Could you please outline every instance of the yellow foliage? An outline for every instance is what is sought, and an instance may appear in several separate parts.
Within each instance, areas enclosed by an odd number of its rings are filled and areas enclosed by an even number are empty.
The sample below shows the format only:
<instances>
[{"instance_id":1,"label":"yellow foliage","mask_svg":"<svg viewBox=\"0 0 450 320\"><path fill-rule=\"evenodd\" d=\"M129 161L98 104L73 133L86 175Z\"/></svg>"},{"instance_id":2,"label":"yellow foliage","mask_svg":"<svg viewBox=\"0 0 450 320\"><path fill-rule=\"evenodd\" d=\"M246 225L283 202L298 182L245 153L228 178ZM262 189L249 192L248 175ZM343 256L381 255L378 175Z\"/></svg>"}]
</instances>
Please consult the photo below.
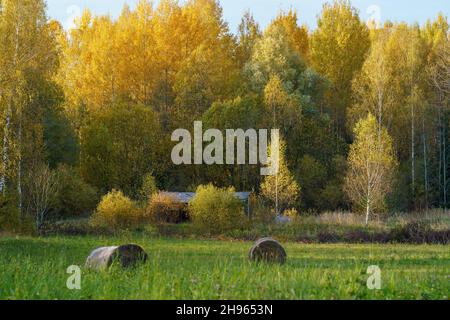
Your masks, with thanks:
<instances>
[{"instance_id":1,"label":"yellow foliage","mask_svg":"<svg viewBox=\"0 0 450 320\"><path fill-rule=\"evenodd\" d=\"M206 186L200 186L197 190L196 197L189 203L189 209L191 217L195 225L206 231L213 233L219 233L235 229L241 227L246 220L243 204L235 195L235 191L234 188L222 189L216 187L211 184Z\"/></svg>"},{"instance_id":2,"label":"yellow foliage","mask_svg":"<svg viewBox=\"0 0 450 320\"><path fill-rule=\"evenodd\" d=\"M124 195L121 191L114 190L103 197L91 219L91 223L96 226L114 229L129 228L136 226L143 221L143 211L130 199Z\"/></svg>"},{"instance_id":3,"label":"yellow foliage","mask_svg":"<svg viewBox=\"0 0 450 320\"><path fill-rule=\"evenodd\" d=\"M349 169L346 180L346 190L349 197L354 205L356 210L366 210L367 220L368 221L370 213L375 210L383 209L385 204L385 197L391 190L394 171L397 165L392 139L385 128L381 127L373 115L369 114L367 118L359 121L354 130L355 136L355 141L351 146L348 160L349 164Z\"/></svg>"},{"instance_id":4,"label":"yellow foliage","mask_svg":"<svg viewBox=\"0 0 450 320\"><path fill-rule=\"evenodd\" d=\"M222 20L220 6L214 0L189 1L183 5L171 0L160 1L156 7L148 0L141 0L134 11L125 6L118 20L113 20L107 16L93 16L87 10L78 21L76 28L70 31L70 40L62 40L61 44L63 53L58 81L66 92L68 112L75 118L80 117L78 109L80 105L85 106L90 111L96 111L115 103L124 98L135 104L151 105L158 111L167 112L172 108L175 101L185 107L191 107L191 101L178 101L190 95L198 95L197 91L211 92L212 96L198 97L200 104L202 98L207 100L202 107L209 107L211 102L233 91L227 87L230 83L234 85L238 72L233 56L235 44L226 24ZM198 86L209 86L203 90L198 90Z\"/></svg>"},{"instance_id":5,"label":"yellow foliage","mask_svg":"<svg viewBox=\"0 0 450 320\"><path fill-rule=\"evenodd\" d=\"M289 209L285 211L284 211L283 215L289 218L293 221L297 220L299 217L299 212L294 208L290 209Z\"/></svg>"},{"instance_id":6,"label":"yellow foliage","mask_svg":"<svg viewBox=\"0 0 450 320\"><path fill-rule=\"evenodd\" d=\"M261 185L261 195L274 205L277 212L278 215L288 208L297 204L300 194L301 189L299 185L295 180L288 167L285 160L285 142L280 141L279 162L279 170L278 174L266 176Z\"/></svg>"},{"instance_id":7,"label":"yellow foliage","mask_svg":"<svg viewBox=\"0 0 450 320\"><path fill-rule=\"evenodd\" d=\"M291 9L288 13L281 12L276 19L271 23L274 25L282 26L287 34L290 44L295 51L306 61L309 61L309 39L308 28L305 26L298 26L298 20L297 13Z\"/></svg>"}]
</instances>

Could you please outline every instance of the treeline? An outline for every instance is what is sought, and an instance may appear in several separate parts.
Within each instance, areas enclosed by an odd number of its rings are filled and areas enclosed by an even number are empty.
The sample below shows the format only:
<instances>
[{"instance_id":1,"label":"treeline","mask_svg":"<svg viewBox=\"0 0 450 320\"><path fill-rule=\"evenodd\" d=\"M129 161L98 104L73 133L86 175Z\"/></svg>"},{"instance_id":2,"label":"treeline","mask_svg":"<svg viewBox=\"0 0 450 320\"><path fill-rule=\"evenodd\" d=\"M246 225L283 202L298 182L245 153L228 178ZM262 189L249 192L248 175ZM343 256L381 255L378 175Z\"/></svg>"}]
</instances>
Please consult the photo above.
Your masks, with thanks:
<instances>
[{"instance_id":1,"label":"treeline","mask_svg":"<svg viewBox=\"0 0 450 320\"><path fill-rule=\"evenodd\" d=\"M151 176L160 190L193 191L200 185L212 182L220 187L234 186L236 190L260 192L263 182L257 166L176 166L172 164L170 134L177 128L193 129L194 120L202 120L206 128L280 128L286 148L284 158L290 182L285 192L295 184L295 199L286 198L299 212L359 208L350 180L358 176L357 152L363 148L350 147L358 133L369 132L362 127L375 128L380 140L377 145L392 148L387 160L389 174L377 175L377 183L391 188L378 188L377 210L405 211L449 206L449 54L449 26L446 17L440 16L423 26L387 22L382 26L364 23L348 1L337 1L324 5L315 31L299 24L296 11L280 12L266 29L262 30L250 13L245 14L235 35L223 19L220 4L214 0L189 0L183 4L170 0L162 0L156 7L146 0L141 0L133 11L126 5L117 20L85 11L73 30L65 31L58 22L47 20L44 0L0 0L0 90L2 158L0 173L1 210L4 223L14 215L23 221L28 216L45 216L49 211L61 215L80 214L92 207L98 197L114 189L121 190L129 197L139 199L146 181ZM58 205L48 205L53 194Z\"/></svg>"}]
</instances>

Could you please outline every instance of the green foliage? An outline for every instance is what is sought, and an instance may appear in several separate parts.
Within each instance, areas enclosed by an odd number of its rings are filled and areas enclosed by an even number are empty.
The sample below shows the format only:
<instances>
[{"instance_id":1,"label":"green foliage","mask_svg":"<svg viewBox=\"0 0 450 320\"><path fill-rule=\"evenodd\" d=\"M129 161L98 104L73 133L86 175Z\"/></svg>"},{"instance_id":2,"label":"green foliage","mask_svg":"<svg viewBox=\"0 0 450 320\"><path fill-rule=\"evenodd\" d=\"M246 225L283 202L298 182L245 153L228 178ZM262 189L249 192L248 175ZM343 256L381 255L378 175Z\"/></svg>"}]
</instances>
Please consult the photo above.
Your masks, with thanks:
<instances>
[{"instance_id":1,"label":"green foliage","mask_svg":"<svg viewBox=\"0 0 450 320\"><path fill-rule=\"evenodd\" d=\"M206 111L202 118L205 129L210 128L219 129L224 133L226 129L235 128L239 128L245 130L261 127L264 111L260 104L260 99L255 95L246 95L246 96L220 102L215 102L210 109ZM215 181L218 185L226 186L230 185L243 190L251 190L254 186L258 184L258 175L259 168L256 166L202 166L200 170L204 173L207 178L201 181L207 184L211 181ZM188 168L183 168L183 170L188 170Z\"/></svg>"},{"instance_id":2,"label":"green foliage","mask_svg":"<svg viewBox=\"0 0 450 320\"><path fill-rule=\"evenodd\" d=\"M17 206L17 200L9 195L0 195L0 231L19 231L20 226L19 213Z\"/></svg>"},{"instance_id":3,"label":"green foliage","mask_svg":"<svg viewBox=\"0 0 450 320\"><path fill-rule=\"evenodd\" d=\"M246 219L243 204L235 195L235 191L233 188L223 189L218 188L210 184L210 185L198 187L195 198L189 203L189 212L194 224L201 229L211 233L220 233L222 232L241 228Z\"/></svg>"},{"instance_id":4,"label":"green foliage","mask_svg":"<svg viewBox=\"0 0 450 320\"><path fill-rule=\"evenodd\" d=\"M336 210L340 208L344 208L346 204L345 201L345 195L342 187L343 183L340 181L333 180L329 182L321 192L321 203L317 208L324 210L328 209L332 210Z\"/></svg>"},{"instance_id":5,"label":"green foliage","mask_svg":"<svg viewBox=\"0 0 450 320\"><path fill-rule=\"evenodd\" d=\"M322 199L321 193L316 191L323 189L327 179L327 173L326 169L322 164L312 157L306 154L300 161L299 166L296 172L297 180L302 186L302 206L305 208L316 208L320 207Z\"/></svg>"},{"instance_id":6,"label":"green foliage","mask_svg":"<svg viewBox=\"0 0 450 320\"><path fill-rule=\"evenodd\" d=\"M121 103L113 106L103 113L93 118L91 124L82 130L81 171L85 180L103 192L116 188L122 190L128 195L138 198L144 172L150 172L161 173L165 162L171 161L168 157L164 162L160 160L163 154L170 157L170 152L164 152L168 144L162 143L163 138L156 114L149 107L139 106L132 106Z\"/></svg>"},{"instance_id":7,"label":"green foliage","mask_svg":"<svg viewBox=\"0 0 450 320\"><path fill-rule=\"evenodd\" d=\"M142 180L142 185L139 192L139 200L146 203L152 198L152 196L158 192L158 188L156 184L156 180L152 174L149 173L145 175L144 176Z\"/></svg>"},{"instance_id":8,"label":"green foliage","mask_svg":"<svg viewBox=\"0 0 450 320\"><path fill-rule=\"evenodd\" d=\"M78 163L79 151L79 142L75 132L69 120L61 110L52 110L47 111L44 123L44 140L47 157L48 162L51 168L55 168L60 164L75 165Z\"/></svg>"},{"instance_id":9,"label":"green foliage","mask_svg":"<svg viewBox=\"0 0 450 320\"><path fill-rule=\"evenodd\" d=\"M85 216L93 212L97 204L99 199L97 191L83 180L79 172L79 168L72 167L65 165L60 165L57 170L58 182L58 190L55 203L53 207L53 214L60 218L64 218Z\"/></svg>"},{"instance_id":10,"label":"green foliage","mask_svg":"<svg viewBox=\"0 0 450 320\"><path fill-rule=\"evenodd\" d=\"M143 214L142 209L139 208L136 203L124 195L121 191L113 190L102 198L91 220L92 225L102 227L108 228L115 230L133 228L143 221Z\"/></svg>"},{"instance_id":11,"label":"green foliage","mask_svg":"<svg viewBox=\"0 0 450 320\"><path fill-rule=\"evenodd\" d=\"M285 89L289 92L293 92L299 88L303 80L302 74L306 69L306 65L300 56L290 45L288 37L285 30L282 26L274 25L266 30L262 38L256 42L250 62L245 67L246 72L251 80L252 88L257 92L261 92L272 76L278 76L281 80Z\"/></svg>"},{"instance_id":12,"label":"green foliage","mask_svg":"<svg viewBox=\"0 0 450 320\"><path fill-rule=\"evenodd\" d=\"M218 101L212 104L211 108L205 112L202 119L206 128L216 128L222 130L232 128L239 128L243 129L258 128L262 117L262 112L259 99L256 95L247 95L243 97L238 97L232 100ZM243 113L247 116L242 117Z\"/></svg>"}]
</instances>

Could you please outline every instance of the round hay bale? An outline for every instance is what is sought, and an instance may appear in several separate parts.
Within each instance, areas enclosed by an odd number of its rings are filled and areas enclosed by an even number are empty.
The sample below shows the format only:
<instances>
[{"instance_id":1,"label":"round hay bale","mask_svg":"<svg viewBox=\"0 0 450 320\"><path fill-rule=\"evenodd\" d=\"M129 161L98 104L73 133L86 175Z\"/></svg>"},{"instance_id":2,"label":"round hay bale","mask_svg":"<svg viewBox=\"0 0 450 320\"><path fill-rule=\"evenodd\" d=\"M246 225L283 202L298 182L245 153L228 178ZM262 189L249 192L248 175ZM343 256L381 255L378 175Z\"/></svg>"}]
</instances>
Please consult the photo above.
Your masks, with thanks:
<instances>
[{"instance_id":1,"label":"round hay bale","mask_svg":"<svg viewBox=\"0 0 450 320\"><path fill-rule=\"evenodd\" d=\"M114 262L118 262L118 263L122 268L126 268L134 266L140 263L145 263L149 257L142 247L134 244L126 244L128 245L106 247L102 247L94 250L87 259L86 264L87 268L99 270L106 269L111 266Z\"/></svg>"},{"instance_id":2,"label":"round hay bale","mask_svg":"<svg viewBox=\"0 0 450 320\"><path fill-rule=\"evenodd\" d=\"M271 238L264 238L257 241L251 249L249 255L249 259L252 261L263 262L276 263L285 264L287 257L287 255L285 250L280 243L275 240Z\"/></svg>"}]
</instances>

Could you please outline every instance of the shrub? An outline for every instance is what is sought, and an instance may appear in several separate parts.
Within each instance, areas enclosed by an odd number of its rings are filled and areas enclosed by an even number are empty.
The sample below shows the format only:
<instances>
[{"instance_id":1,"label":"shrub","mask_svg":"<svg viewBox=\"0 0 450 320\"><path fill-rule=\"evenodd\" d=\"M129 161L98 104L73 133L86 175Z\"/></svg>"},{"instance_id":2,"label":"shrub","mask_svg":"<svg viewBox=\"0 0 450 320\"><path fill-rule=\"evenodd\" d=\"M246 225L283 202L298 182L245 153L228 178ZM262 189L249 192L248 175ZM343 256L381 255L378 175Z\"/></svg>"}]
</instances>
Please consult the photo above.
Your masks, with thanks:
<instances>
[{"instance_id":1,"label":"shrub","mask_svg":"<svg viewBox=\"0 0 450 320\"><path fill-rule=\"evenodd\" d=\"M114 190L103 197L96 210L91 220L92 226L105 227L113 229L132 228L136 226L141 222L143 217L142 210L130 199L124 195L121 191Z\"/></svg>"},{"instance_id":2,"label":"shrub","mask_svg":"<svg viewBox=\"0 0 450 320\"><path fill-rule=\"evenodd\" d=\"M297 210L298 209L293 208L291 209L289 209L284 212L283 215L287 217L292 221L296 221L298 220L300 216Z\"/></svg>"},{"instance_id":3,"label":"shrub","mask_svg":"<svg viewBox=\"0 0 450 320\"><path fill-rule=\"evenodd\" d=\"M70 217L75 217L84 216L93 212L99 199L98 195L96 190L82 179L80 174L77 169L66 165L58 166L58 194L57 192L54 208L54 212L56 216L65 218Z\"/></svg>"},{"instance_id":4,"label":"shrub","mask_svg":"<svg viewBox=\"0 0 450 320\"><path fill-rule=\"evenodd\" d=\"M178 223L183 220L182 211L184 205L180 202L174 197L166 193L157 193L152 196L146 209L145 216L150 222L155 224L174 223Z\"/></svg>"},{"instance_id":5,"label":"shrub","mask_svg":"<svg viewBox=\"0 0 450 320\"><path fill-rule=\"evenodd\" d=\"M207 186L200 186L197 190L196 195L189 205L189 211L194 224L201 229L211 233L220 233L240 228L246 220L243 203L235 196L235 191L233 188L223 189L217 188L210 184Z\"/></svg>"},{"instance_id":6,"label":"shrub","mask_svg":"<svg viewBox=\"0 0 450 320\"><path fill-rule=\"evenodd\" d=\"M392 241L396 242L405 243L418 243L418 244L427 242L427 235L431 233L432 229L428 223L421 221L411 221L405 225L394 228L391 232L391 237Z\"/></svg>"},{"instance_id":7,"label":"shrub","mask_svg":"<svg viewBox=\"0 0 450 320\"><path fill-rule=\"evenodd\" d=\"M337 243L340 241L341 237L336 232L330 231L320 231L317 236L318 242L321 243Z\"/></svg>"},{"instance_id":8,"label":"shrub","mask_svg":"<svg viewBox=\"0 0 450 320\"><path fill-rule=\"evenodd\" d=\"M95 226L87 219L80 219L76 220L70 220L54 222L46 223L42 226L41 235L46 236L77 236L100 235L112 235L111 230L105 227L99 226Z\"/></svg>"}]
</instances>

